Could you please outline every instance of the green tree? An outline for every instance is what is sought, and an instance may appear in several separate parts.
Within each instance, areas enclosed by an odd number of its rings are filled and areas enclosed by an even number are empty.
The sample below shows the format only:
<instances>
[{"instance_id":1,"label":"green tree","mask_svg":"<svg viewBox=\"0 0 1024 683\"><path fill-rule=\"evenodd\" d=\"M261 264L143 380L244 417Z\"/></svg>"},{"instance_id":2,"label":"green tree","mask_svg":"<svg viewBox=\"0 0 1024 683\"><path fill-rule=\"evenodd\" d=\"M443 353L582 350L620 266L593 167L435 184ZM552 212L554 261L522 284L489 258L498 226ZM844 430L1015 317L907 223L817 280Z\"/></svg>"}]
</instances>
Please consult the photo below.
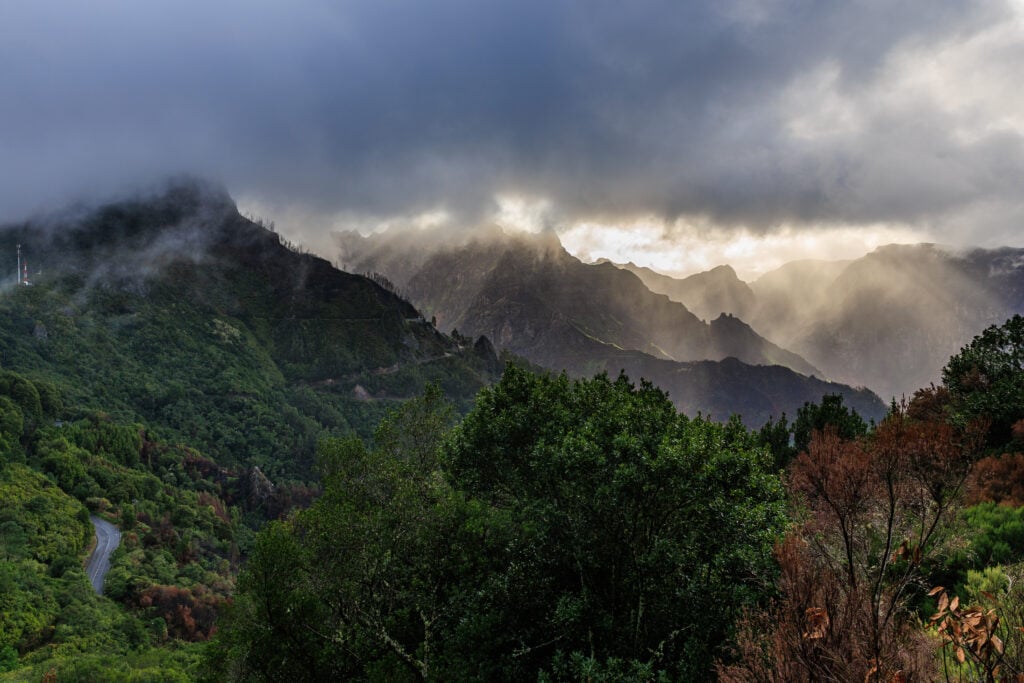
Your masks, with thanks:
<instances>
[{"instance_id":1,"label":"green tree","mask_svg":"<svg viewBox=\"0 0 1024 683\"><path fill-rule=\"evenodd\" d=\"M21 408L8 397L0 395L0 455L16 455L22 453L20 439L24 430L24 417Z\"/></svg>"},{"instance_id":2,"label":"green tree","mask_svg":"<svg viewBox=\"0 0 1024 683\"><path fill-rule=\"evenodd\" d=\"M458 487L515 517L520 528L531 533L533 553L521 571L529 580L500 621L519 633L518 658L558 677L584 677L589 667L635 670L641 678L658 673L691 680L708 677L712 653L727 636L728 616L761 597L772 579L771 548L784 524L782 488L772 472L771 458L736 419L724 425L678 415L664 393L646 382L635 388L625 376L577 381L508 368L500 384L479 393L476 406L455 432L446 451L451 474Z\"/></svg>"},{"instance_id":3,"label":"green tree","mask_svg":"<svg viewBox=\"0 0 1024 683\"><path fill-rule=\"evenodd\" d=\"M793 444L792 430L784 412L778 421L770 419L761 428L757 434L758 444L767 448L772 455L773 465L776 470L784 469L797 455L797 450Z\"/></svg>"},{"instance_id":4,"label":"green tree","mask_svg":"<svg viewBox=\"0 0 1024 683\"><path fill-rule=\"evenodd\" d=\"M325 441L319 452L325 492L312 508L262 534L242 578L234 612L221 633L211 663L215 678L234 675L260 680L283 676L402 680L519 680L537 678L647 679L660 675L693 680L709 677L713 653L727 637L732 615L763 597L774 576L770 550L785 524L783 492L768 455L738 420L722 425L678 415L664 393L645 383L636 389L626 378L577 381L508 368L501 383L480 393L475 409L452 431L449 410L435 391L405 405L382 422L370 450L354 439Z\"/></svg>"},{"instance_id":5,"label":"green tree","mask_svg":"<svg viewBox=\"0 0 1024 683\"><path fill-rule=\"evenodd\" d=\"M834 426L840 439L851 440L867 434L868 425L853 408L844 405L844 397L840 394L830 394L822 397L821 404L807 402L798 410L796 419L793 424L794 446L797 453L807 452L814 431L822 432L828 425Z\"/></svg>"},{"instance_id":6,"label":"green tree","mask_svg":"<svg viewBox=\"0 0 1024 683\"><path fill-rule=\"evenodd\" d=\"M999 448L1011 441L1013 425L1024 418L1024 317L1015 315L1000 326L991 326L976 337L956 355L952 357L942 371L943 380L952 397L954 417L962 425L980 417L991 421L988 441L990 448Z\"/></svg>"}]
</instances>

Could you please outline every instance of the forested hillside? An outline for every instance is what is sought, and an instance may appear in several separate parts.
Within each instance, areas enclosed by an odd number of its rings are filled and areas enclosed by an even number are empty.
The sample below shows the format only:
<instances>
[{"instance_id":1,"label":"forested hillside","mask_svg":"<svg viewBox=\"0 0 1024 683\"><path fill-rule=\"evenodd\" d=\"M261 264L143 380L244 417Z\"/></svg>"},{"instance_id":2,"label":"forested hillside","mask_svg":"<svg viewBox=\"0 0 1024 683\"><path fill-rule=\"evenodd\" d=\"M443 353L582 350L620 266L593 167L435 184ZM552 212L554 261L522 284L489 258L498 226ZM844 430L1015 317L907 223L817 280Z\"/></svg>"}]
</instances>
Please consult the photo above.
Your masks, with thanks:
<instances>
[{"instance_id":1,"label":"forested hillside","mask_svg":"<svg viewBox=\"0 0 1024 683\"><path fill-rule=\"evenodd\" d=\"M0 626L1 670L15 669L15 679L39 680L53 669L61 680L190 680L199 651L190 645L213 635L217 616L233 593L236 575L257 527L315 499L321 488L312 466L317 442L328 435L369 436L386 411L435 382L461 410L501 369L489 343L443 336L382 283L338 271L324 261L298 251L273 232L240 216L227 196L205 184L186 182L172 185L161 194L0 229L0 250L31 259L29 284L6 282L0 295L0 431L4 616ZM82 568L92 535L90 511L120 525L123 534L101 599L93 594Z\"/></svg>"},{"instance_id":2,"label":"forested hillside","mask_svg":"<svg viewBox=\"0 0 1024 683\"><path fill-rule=\"evenodd\" d=\"M325 493L311 508L262 531L239 583L238 598L209 650L207 675L213 680L350 678L360 680L675 680L788 681L1015 680L1024 670L1022 566L1019 499L1006 495L1007 481L1020 482L1024 442L1024 318L1016 317L980 336L945 366L945 385L921 390L908 402L893 405L881 424L869 425L837 395L802 407L792 425L783 420L751 433L736 420L719 424L678 414L664 394L645 382L637 387L624 377L575 380L509 368L499 383L481 392L474 408L460 423L435 391L405 405L381 424L370 449L358 440L327 440L318 452Z\"/></svg>"},{"instance_id":3,"label":"forested hillside","mask_svg":"<svg viewBox=\"0 0 1024 683\"><path fill-rule=\"evenodd\" d=\"M972 680L1024 674L1022 568L1024 479L1024 317L987 329L946 363L942 385L923 389L882 415L875 396L808 379L777 366L751 371L738 361L680 364L668 393L641 378L665 359L613 347L603 357L568 345L559 361L582 378L512 363L501 368L488 340L444 335L392 291L392 283L340 272L237 213L225 195L202 185L177 185L159 197L0 230L0 240L34 256L30 284L9 283L0 300L0 680L714 680ZM119 525L122 537L100 597L92 590L83 568L92 539L90 513ZM687 402L690 390L721 397L722 413L701 417ZM804 397L791 413L772 400L778 392ZM726 405L742 406L748 424L724 414Z\"/></svg>"},{"instance_id":4,"label":"forested hillside","mask_svg":"<svg viewBox=\"0 0 1024 683\"><path fill-rule=\"evenodd\" d=\"M76 216L58 217L0 229L0 253L14 254L17 243L32 260L31 286L9 286L0 299L0 364L55 384L74 408L102 410L129 421L138 420L167 437L199 448L223 466L259 466L270 476L300 477L308 474L316 441L322 434L355 431L367 437L392 400L418 395L428 381L439 381L449 396L464 404L501 369L487 345L461 344L439 333L404 300L367 278L338 271L325 261L289 248L278 235L240 216L227 194L198 182L175 183L160 195L125 201Z\"/></svg>"}]
</instances>

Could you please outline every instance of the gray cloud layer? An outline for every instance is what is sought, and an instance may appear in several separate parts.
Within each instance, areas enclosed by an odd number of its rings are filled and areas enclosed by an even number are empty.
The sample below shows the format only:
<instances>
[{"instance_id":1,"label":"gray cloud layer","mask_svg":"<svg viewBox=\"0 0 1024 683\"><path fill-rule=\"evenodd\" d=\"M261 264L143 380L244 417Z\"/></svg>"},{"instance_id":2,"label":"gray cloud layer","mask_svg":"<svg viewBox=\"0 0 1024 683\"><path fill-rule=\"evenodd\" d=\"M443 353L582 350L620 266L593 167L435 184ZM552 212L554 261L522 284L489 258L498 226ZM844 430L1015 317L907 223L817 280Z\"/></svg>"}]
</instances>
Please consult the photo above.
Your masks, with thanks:
<instances>
[{"instance_id":1,"label":"gray cloud layer","mask_svg":"<svg viewBox=\"0 0 1024 683\"><path fill-rule=\"evenodd\" d=\"M114 1L72 2L0 0L0 209L9 219L75 195L102 194L172 172L202 173L270 206L298 205L315 214L344 211L384 217L444 207L469 223L492 210L496 192L548 198L561 216L612 219L646 213L669 219L698 214L718 224L765 231L777 225L895 223L926 227L950 241L1013 242L1024 214L1019 185L1024 172L1024 104L1014 79L1024 72L1021 17L1012 4L997 1L819 2L808 0L611 1L337 0Z\"/></svg>"}]
</instances>

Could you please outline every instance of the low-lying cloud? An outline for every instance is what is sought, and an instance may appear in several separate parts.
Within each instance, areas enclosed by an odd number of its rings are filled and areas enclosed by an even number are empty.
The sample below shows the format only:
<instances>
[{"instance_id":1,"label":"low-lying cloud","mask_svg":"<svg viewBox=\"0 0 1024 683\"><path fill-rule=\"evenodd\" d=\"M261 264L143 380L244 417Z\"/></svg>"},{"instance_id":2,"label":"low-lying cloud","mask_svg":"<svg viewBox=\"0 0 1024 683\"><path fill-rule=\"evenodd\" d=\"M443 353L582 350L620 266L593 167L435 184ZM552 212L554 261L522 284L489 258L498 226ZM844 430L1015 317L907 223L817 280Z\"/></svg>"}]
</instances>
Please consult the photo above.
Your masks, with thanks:
<instances>
[{"instance_id":1,"label":"low-lying cloud","mask_svg":"<svg viewBox=\"0 0 1024 683\"><path fill-rule=\"evenodd\" d=\"M1024 208L1018 186L1024 174L1024 92L1016 83L1024 69L1024 12L1019 2L812 3L795 0L584 2L557 0L397 2L301 0L292 3L98 0L88 4L42 0L2 4L0 18L0 205L7 220L81 196L107 194L169 173L190 172L222 181L236 196L270 214L287 231L316 244L327 230L441 216L454 227L495 220L509 196L546 206L553 226L564 233L585 224L633 225L639 217L653 217L670 241L699 222L741 235L769 235L788 230L869 230L880 225L949 243L1018 243Z\"/></svg>"}]
</instances>

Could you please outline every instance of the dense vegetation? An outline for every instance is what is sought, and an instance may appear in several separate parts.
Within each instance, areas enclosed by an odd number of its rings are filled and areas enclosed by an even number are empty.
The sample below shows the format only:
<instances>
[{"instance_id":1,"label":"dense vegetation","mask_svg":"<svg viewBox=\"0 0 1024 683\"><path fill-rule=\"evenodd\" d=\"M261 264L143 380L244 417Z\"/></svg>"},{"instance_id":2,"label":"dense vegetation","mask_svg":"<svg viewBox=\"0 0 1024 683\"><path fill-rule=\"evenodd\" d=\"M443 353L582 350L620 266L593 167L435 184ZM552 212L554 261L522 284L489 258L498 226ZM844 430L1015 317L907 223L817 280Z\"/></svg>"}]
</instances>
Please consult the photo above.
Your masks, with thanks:
<instances>
[{"instance_id":1,"label":"dense vegetation","mask_svg":"<svg viewBox=\"0 0 1024 683\"><path fill-rule=\"evenodd\" d=\"M0 537L3 611L0 620L0 669L16 680L39 680L53 672L58 680L191 680L200 645L215 632L217 617L233 593L239 566L251 548L255 529L297 505L306 507L321 490L312 466L318 439L333 434L369 435L389 409L435 380L461 410L498 369L489 345L443 337L402 300L367 279L338 272L322 261L287 248L278 236L240 217L226 198L205 196L206 188L185 185L155 199L122 203L52 225L28 224L0 230L0 247L22 244L44 272L32 274L32 286L7 285L0 296L0 363L11 371L0 371ZM101 599L94 594L82 569L92 535L89 512L120 525L123 534Z\"/></svg>"},{"instance_id":2,"label":"dense vegetation","mask_svg":"<svg viewBox=\"0 0 1024 683\"><path fill-rule=\"evenodd\" d=\"M263 531L241 577L236 602L209 652L207 676L219 680L339 677L367 680L701 680L770 681L988 679L1022 673L1024 596L1017 583L1023 558L1018 510L989 503L961 508L965 493L974 501L994 493L976 474L1024 435L999 437L975 406L989 385L976 382L969 391L932 387L893 407L882 423L870 426L836 396L802 407L791 427L784 418L752 433L735 420L723 425L679 415L659 390L601 376L579 382L510 368L498 384L481 392L473 410L457 425L435 391L407 404L381 424L371 449L356 440L325 441L320 451L325 493L311 508ZM947 366L947 377L986 372L978 362L965 369L964 357L977 353L1011 375L1022 372L1018 344L996 341L1021 323L1016 319L986 333Z\"/></svg>"},{"instance_id":3,"label":"dense vegetation","mask_svg":"<svg viewBox=\"0 0 1024 683\"><path fill-rule=\"evenodd\" d=\"M129 679L129 669L135 672L131 680L185 680L198 659L199 650L186 644L206 639L213 632L216 613L232 593L242 544L250 535L241 523L244 503L239 482L201 475L198 466L204 460L193 451L153 441L139 425L119 424L98 413L72 423L57 418L62 411L53 386L6 372L0 374L0 403L4 408L0 462L0 601L0 670L17 669L15 679L39 680L51 670L60 674L59 680ZM105 586L108 599L96 596L84 573L83 562L93 538L90 511L120 525L124 533Z\"/></svg>"},{"instance_id":4,"label":"dense vegetation","mask_svg":"<svg viewBox=\"0 0 1024 683\"><path fill-rule=\"evenodd\" d=\"M1015 680L1024 663L1024 317L986 330L945 366L942 386L925 388L877 422L865 421L844 396L826 395L751 432L737 418L721 423L679 414L663 391L621 376L576 380L510 364L497 383L496 357L487 341L441 335L385 287L284 247L278 237L221 206L216 212L189 193L159 202L120 205L53 234L39 249L55 267L29 287L11 287L0 300L0 680L682 680ZM93 592L82 568L92 540L90 513L120 525L123 535L101 598ZM140 257L130 272L112 270L113 253ZM0 240L44 239L32 226L21 226ZM153 224L171 225L155 248Z\"/></svg>"},{"instance_id":5,"label":"dense vegetation","mask_svg":"<svg viewBox=\"0 0 1024 683\"><path fill-rule=\"evenodd\" d=\"M706 675L738 609L755 603L770 587L774 573L770 551L785 522L783 490L764 452L738 420L724 425L678 415L664 394L647 384L635 389L624 377L574 381L509 368L499 384L480 393L475 409L450 431L450 414L435 391L402 407L380 426L372 450L353 440L324 442L320 452L326 491L312 508L263 532L247 567L226 635L221 640L221 672L241 680L276 680L290 675L444 680L518 680L538 677L676 678Z\"/></svg>"},{"instance_id":6,"label":"dense vegetation","mask_svg":"<svg viewBox=\"0 0 1024 683\"><path fill-rule=\"evenodd\" d=\"M367 278L337 271L324 260L289 249L278 235L240 216L228 197L200 184L176 185L159 197L116 204L54 226L31 223L0 229L0 253L12 253L18 243L42 269L30 287L10 287L0 298L0 365L59 387L69 407L87 411L102 410L125 422L141 422L164 440L194 446L223 467L256 466L273 481L308 480L318 438L355 432L367 439L392 402L418 394L428 382L437 382L463 410L477 391L501 371L489 346L462 345L440 334L407 303Z\"/></svg>"}]
</instances>

